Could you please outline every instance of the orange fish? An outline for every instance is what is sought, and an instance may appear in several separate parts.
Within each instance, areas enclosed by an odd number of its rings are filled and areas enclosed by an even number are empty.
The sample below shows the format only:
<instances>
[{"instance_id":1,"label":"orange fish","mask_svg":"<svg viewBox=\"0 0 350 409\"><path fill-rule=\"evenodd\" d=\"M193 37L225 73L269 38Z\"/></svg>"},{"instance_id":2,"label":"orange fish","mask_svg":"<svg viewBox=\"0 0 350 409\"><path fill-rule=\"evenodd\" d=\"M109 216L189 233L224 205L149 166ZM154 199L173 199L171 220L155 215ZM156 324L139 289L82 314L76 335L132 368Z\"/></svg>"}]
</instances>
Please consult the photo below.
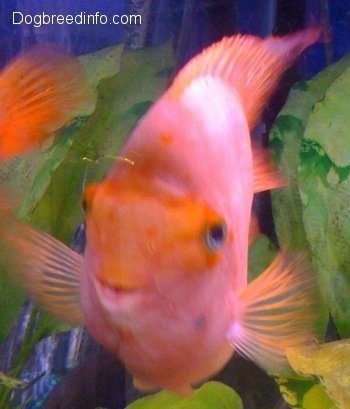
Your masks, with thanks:
<instances>
[{"instance_id":1,"label":"orange fish","mask_svg":"<svg viewBox=\"0 0 350 409\"><path fill-rule=\"evenodd\" d=\"M0 72L0 161L33 149L38 147L57 130L70 121L76 116L92 112L95 98L90 87L83 67L78 60L74 58L64 51L54 46L44 45L37 45L18 56Z\"/></svg>"},{"instance_id":2,"label":"orange fish","mask_svg":"<svg viewBox=\"0 0 350 409\"><path fill-rule=\"evenodd\" d=\"M119 155L126 160L118 160L104 181L87 187L84 197L86 236L86 249L81 256L53 238L8 217L4 218L0 234L9 248L9 261L20 274L20 280L45 308L65 321L87 325L94 338L119 357L133 375L135 386L143 390L162 388L185 394L191 392L192 386L218 372L237 350L270 372L283 372L289 368L286 356L286 349L303 345L313 340L313 321L317 313L316 286L307 256L281 251L274 261L256 280L247 285L247 262L250 218L254 193L283 185L283 181L270 162L268 154L251 146L250 129L255 125L266 102L283 72L305 48L317 40L320 30L310 29L286 37L261 39L253 36L235 35L212 45L190 61L179 73L170 87L137 124Z\"/></svg>"}]
</instances>

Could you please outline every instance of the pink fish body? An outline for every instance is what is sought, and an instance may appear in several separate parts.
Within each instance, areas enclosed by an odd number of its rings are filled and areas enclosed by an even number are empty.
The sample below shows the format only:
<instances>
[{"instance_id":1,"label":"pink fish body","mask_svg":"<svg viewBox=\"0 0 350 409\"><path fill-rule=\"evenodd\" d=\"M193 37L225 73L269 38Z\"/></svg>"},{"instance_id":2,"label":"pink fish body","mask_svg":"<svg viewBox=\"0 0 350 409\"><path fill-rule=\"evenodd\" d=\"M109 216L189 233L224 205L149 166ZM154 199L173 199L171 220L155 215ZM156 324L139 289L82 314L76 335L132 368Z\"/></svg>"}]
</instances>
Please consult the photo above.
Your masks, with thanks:
<instances>
[{"instance_id":1,"label":"pink fish body","mask_svg":"<svg viewBox=\"0 0 350 409\"><path fill-rule=\"evenodd\" d=\"M194 385L218 372L237 350L269 371L278 372L288 369L286 350L309 342L313 339L312 322L316 314L315 284L307 257L282 251L260 277L247 285L247 269L249 229L254 192L282 186L283 182L268 160L266 153L252 149L250 133L278 79L299 53L317 39L320 31L311 29L283 38L270 38L263 40L250 36L236 36L224 39L190 61L180 72L170 87L137 124L119 156L127 160L118 160L103 182L88 187L85 193L86 223L86 247L84 256L78 255L53 239L18 223L21 240L13 229L2 227L1 234L26 261L25 265L14 263L26 278L24 284L46 308L67 321L86 324L94 338L120 358L133 375L136 387L146 390L164 388L180 393L189 393ZM63 284L71 286L69 295L64 288L52 296L51 287ZM49 277L48 271L56 276L44 282L42 276Z\"/></svg>"},{"instance_id":2,"label":"pink fish body","mask_svg":"<svg viewBox=\"0 0 350 409\"><path fill-rule=\"evenodd\" d=\"M132 293L119 296L93 279L100 274L99 253L104 246L96 247L96 240L88 241L84 260L85 270L89 272L83 276L82 306L90 329L96 338L119 356L142 384L161 385L176 390L179 382L190 385L193 380L201 380L204 374L217 372L234 352L226 337L228 323L234 320L237 291L228 291L229 287L236 290L245 286L247 278L247 241L253 193L252 158L249 131L242 107L236 95L218 79L201 78L193 82L180 101L173 101L166 95L152 107L146 116L141 120L121 154L136 164L132 165L121 162L117 163L107 178L107 182L114 183L125 178L124 173L139 176L137 168L145 166L138 159L156 168L150 170L157 193L154 198L167 194L182 198L193 197L211 207L220 216L213 224L225 221L224 225L218 227L235 226L234 231L222 232L228 235L223 245L219 244L220 262L204 267L202 271L178 271L174 274L158 277L157 266L162 250L154 249L154 262L132 267L150 269L144 273L151 281L145 285L145 293L135 297ZM155 202L144 217L156 225L161 223ZM113 206L114 200L107 204L103 195L99 201L98 190L91 206ZM88 211L86 222L87 236L96 234ZM232 128L242 138L238 144L232 143ZM144 171L140 169L140 184L151 184L144 176ZM198 232L198 240L212 226L203 224L203 231ZM138 255L126 254L125 264L129 264ZM123 254L116 253L117 263L122 263ZM155 152L163 152L158 164ZM114 327L120 327L120 342ZM207 104L206 97L211 94L211 105ZM187 138L177 138L185 131ZM116 219L115 224L120 226L120 220ZM119 251L123 252L122 239ZM173 261L170 253L168 262ZM183 217L191 217L190 212ZM102 315L107 321L99 319ZM227 294L224 298L218 294ZM116 191L115 200L119 197Z\"/></svg>"}]
</instances>

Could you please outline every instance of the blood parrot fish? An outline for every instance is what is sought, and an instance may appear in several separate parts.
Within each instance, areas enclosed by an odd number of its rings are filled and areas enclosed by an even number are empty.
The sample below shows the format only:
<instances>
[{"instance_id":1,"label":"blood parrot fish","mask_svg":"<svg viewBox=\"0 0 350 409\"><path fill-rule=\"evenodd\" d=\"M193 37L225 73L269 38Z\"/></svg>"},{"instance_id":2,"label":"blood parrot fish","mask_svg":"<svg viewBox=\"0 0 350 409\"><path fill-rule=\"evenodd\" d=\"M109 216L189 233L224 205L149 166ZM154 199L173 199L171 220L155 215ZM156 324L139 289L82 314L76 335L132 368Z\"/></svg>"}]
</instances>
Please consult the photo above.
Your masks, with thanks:
<instances>
[{"instance_id":1,"label":"blood parrot fish","mask_svg":"<svg viewBox=\"0 0 350 409\"><path fill-rule=\"evenodd\" d=\"M37 148L50 136L57 130L70 121L76 116L91 113L95 98L89 84L83 67L77 59L71 56L66 52L54 46L44 45L37 45L21 54L8 64L0 73L0 162L15 155Z\"/></svg>"},{"instance_id":2,"label":"blood parrot fish","mask_svg":"<svg viewBox=\"0 0 350 409\"><path fill-rule=\"evenodd\" d=\"M121 359L133 376L135 386L143 390L164 388L183 394L190 393L193 386L218 372L237 351L255 362L269 372L281 373L289 369L286 350L314 342L313 322L317 315L316 284L307 255L281 250L269 267L254 281L247 283L247 267L249 232L253 195L257 192L282 186L283 181L265 151L252 147L250 133L282 74L304 49L316 41L320 33L318 29L309 29L288 36L263 39L248 35L237 35L222 39L192 59L178 74L168 89L138 122L120 153L120 157L102 182L88 186L84 195L86 242L84 254L79 255L52 237L28 226L11 216L5 217L0 225L0 236L5 245L8 262L23 284L42 306L69 323L86 325L94 338Z\"/></svg>"}]
</instances>

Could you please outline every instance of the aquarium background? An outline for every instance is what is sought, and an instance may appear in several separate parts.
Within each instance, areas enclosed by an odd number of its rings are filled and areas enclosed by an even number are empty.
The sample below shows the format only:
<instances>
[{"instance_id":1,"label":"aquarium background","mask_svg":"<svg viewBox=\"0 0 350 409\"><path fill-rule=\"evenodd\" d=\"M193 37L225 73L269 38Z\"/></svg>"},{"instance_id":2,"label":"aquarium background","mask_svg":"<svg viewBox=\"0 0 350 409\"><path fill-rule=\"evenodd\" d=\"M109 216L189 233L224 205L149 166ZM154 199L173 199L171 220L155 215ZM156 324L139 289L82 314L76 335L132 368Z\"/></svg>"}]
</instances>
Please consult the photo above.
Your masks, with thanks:
<instances>
[{"instance_id":1,"label":"aquarium background","mask_svg":"<svg viewBox=\"0 0 350 409\"><path fill-rule=\"evenodd\" d=\"M64 0L57 2L50 0L24 0L16 1L2 0L0 4L1 42L1 58L5 61L22 49L34 43L40 42L60 44L75 54L86 53L121 42L126 42L131 49L158 44L172 38L175 44L179 57L178 64L181 65L195 53L210 43L234 32L249 33L264 36L271 34L284 34L306 26L319 24L332 29L328 39L331 46L327 53L330 60L336 60L349 50L349 31L350 21L348 0L296 0L292 2L285 0L268 0L264 1L250 0L181 0L176 2L169 0L116 0L90 1L78 0L74 1ZM121 15L138 14L142 16L142 23L135 26L105 23L101 19L89 24L44 24L36 27L32 24L19 24L20 18L18 14L13 17L13 12L33 16L44 13L50 14L75 15L79 14L92 15L96 13L110 17L115 14ZM317 59L308 63L312 66L304 69L315 71L325 63L325 51L318 45Z\"/></svg>"},{"instance_id":2,"label":"aquarium background","mask_svg":"<svg viewBox=\"0 0 350 409\"><path fill-rule=\"evenodd\" d=\"M268 131L286 99L291 85L298 79L311 77L350 51L350 0L235 0L134 0L130 1L116 0L62 0L58 2L51 0L0 0L0 62L2 66L19 52L35 43L51 43L60 45L76 55L91 53L100 49L122 43L127 51L144 50L146 54L150 48L170 43L172 51L172 61L165 68L164 78L171 78L180 67L202 48L224 36L239 32L266 36L272 34L285 34L307 26L321 25L324 29L324 39L304 53L296 66L289 70L263 116L262 122L255 132L255 137L267 142ZM6 333L2 335L0 350L0 373L12 375L0 381L3 393L0 397L0 407L44 408L98 408L121 409L138 396L121 364L95 344L84 329L80 328L68 331L63 326L58 334L49 336L51 327L39 325L40 317L30 302L26 301ZM245 409L289 408L280 397L280 392L274 380L242 358L236 356L217 378L231 385L241 396ZM100 16L140 14L143 23L134 25L92 24L28 24L13 24L13 14L17 12L30 16L46 14L94 15L98 11ZM268 193L256 198L255 208L258 213L262 231L274 242L276 240ZM83 230L78 230L74 237L72 245L80 252L83 248ZM337 337L336 331L330 327L328 334L331 340ZM6 299L1 302L1 309L6 309L11 300ZM135 76L135 81L149 81L146 74L144 78ZM76 219L76 224L70 228L72 236L80 221ZM31 345L22 345L30 333ZM144 103L150 103L155 95L151 95ZM142 69L143 58L136 60ZM34 351L34 344L43 338L40 342ZM162 86L166 85L167 79L162 81ZM11 382L20 382L11 386Z\"/></svg>"}]
</instances>

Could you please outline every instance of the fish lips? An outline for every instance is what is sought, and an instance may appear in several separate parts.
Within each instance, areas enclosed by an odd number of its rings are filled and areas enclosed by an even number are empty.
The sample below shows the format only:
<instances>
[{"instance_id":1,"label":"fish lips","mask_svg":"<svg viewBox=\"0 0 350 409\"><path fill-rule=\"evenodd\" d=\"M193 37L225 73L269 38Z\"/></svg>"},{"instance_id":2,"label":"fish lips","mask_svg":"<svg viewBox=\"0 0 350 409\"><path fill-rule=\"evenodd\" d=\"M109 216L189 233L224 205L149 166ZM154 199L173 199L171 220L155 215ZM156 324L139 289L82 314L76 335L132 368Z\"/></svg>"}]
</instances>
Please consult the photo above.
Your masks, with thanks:
<instances>
[{"instance_id":1,"label":"fish lips","mask_svg":"<svg viewBox=\"0 0 350 409\"><path fill-rule=\"evenodd\" d=\"M124 317L128 319L129 315L133 313L135 310L139 310L144 302L150 297L150 290L143 286L122 286L111 285L105 281L93 276L92 280L93 282L94 291L99 303L104 310L113 315L113 317L118 318Z\"/></svg>"}]
</instances>

